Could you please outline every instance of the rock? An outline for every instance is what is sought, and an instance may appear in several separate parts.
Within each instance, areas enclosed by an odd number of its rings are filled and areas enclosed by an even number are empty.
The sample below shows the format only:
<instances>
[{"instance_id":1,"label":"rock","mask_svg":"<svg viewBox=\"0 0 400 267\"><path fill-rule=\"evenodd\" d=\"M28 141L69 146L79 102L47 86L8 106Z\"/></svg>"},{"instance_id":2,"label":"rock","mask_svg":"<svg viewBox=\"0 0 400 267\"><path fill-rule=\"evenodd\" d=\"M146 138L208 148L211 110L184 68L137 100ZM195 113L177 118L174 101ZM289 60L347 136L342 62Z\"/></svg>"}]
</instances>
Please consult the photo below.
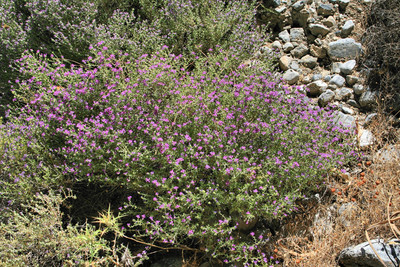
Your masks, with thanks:
<instances>
[{"instance_id":1,"label":"rock","mask_svg":"<svg viewBox=\"0 0 400 267\"><path fill-rule=\"evenodd\" d=\"M312 82L311 77L309 76L303 76L302 81L301 79L301 83L306 84L308 84Z\"/></svg>"},{"instance_id":2,"label":"rock","mask_svg":"<svg viewBox=\"0 0 400 267\"><path fill-rule=\"evenodd\" d=\"M299 11L296 11L294 9L291 15L293 23L299 25L299 26L304 28L307 26L308 20L310 16L310 13L311 11L307 9L303 9Z\"/></svg>"},{"instance_id":3,"label":"rock","mask_svg":"<svg viewBox=\"0 0 400 267\"><path fill-rule=\"evenodd\" d=\"M341 77L343 76L338 75L334 75L329 82L329 84L333 84L339 87L342 87L345 83L345 78Z\"/></svg>"},{"instance_id":4,"label":"rock","mask_svg":"<svg viewBox=\"0 0 400 267\"><path fill-rule=\"evenodd\" d=\"M371 122L377 119L377 115L379 114L376 113L372 113L370 114L366 117L364 122L364 126L368 126Z\"/></svg>"},{"instance_id":5,"label":"rock","mask_svg":"<svg viewBox=\"0 0 400 267\"><path fill-rule=\"evenodd\" d=\"M283 51L287 53L294 49L294 45L290 42L288 42L284 44L283 47Z\"/></svg>"},{"instance_id":6,"label":"rock","mask_svg":"<svg viewBox=\"0 0 400 267\"><path fill-rule=\"evenodd\" d=\"M279 65L282 71L285 71L289 69L290 64L292 60L293 59L287 56L282 56L279 60Z\"/></svg>"},{"instance_id":7,"label":"rock","mask_svg":"<svg viewBox=\"0 0 400 267\"><path fill-rule=\"evenodd\" d=\"M286 30L283 31L278 34L278 37L285 43L289 42L290 40L290 36L288 31Z\"/></svg>"},{"instance_id":8,"label":"rock","mask_svg":"<svg viewBox=\"0 0 400 267\"><path fill-rule=\"evenodd\" d=\"M326 83L321 80L318 80L310 83L306 86L309 90L309 95L313 96L317 96L321 94L326 91L326 90L328 86Z\"/></svg>"},{"instance_id":9,"label":"rock","mask_svg":"<svg viewBox=\"0 0 400 267\"><path fill-rule=\"evenodd\" d=\"M283 79L287 81L289 85L292 85L296 83L299 79L300 75L297 71L290 69L283 74Z\"/></svg>"},{"instance_id":10,"label":"rock","mask_svg":"<svg viewBox=\"0 0 400 267\"><path fill-rule=\"evenodd\" d=\"M346 102L346 103L353 107L358 108L360 108L359 104L353 99L351 99Z\"/></svg>"},{"instance_id":11,"label":"rock","mask_svg":"<svg viewBox=\"0 0 400 267\"><path fill-rule=\"evenodd\" d=\"M358 82L359 78L356 76L351 75L347 75L346 78L346 82L349 86L353 86L354 84Z\"/></svg>"},{"instance_id":12,"label":"rock","mask_svg":"<svg viewBox=\"0 0 400 267\"><path fill-rule=\"evenodd\" d=\"M301 71L300 67L297 61L298 60L293 60L290 64L290 68L297 71Z\"/></svg>"},{"instance_id":13,"label":"rock","mask_svg":"<svg viewBox=\"0 0 400 267\"><path fill-rule=\"evenodd\" d=\"M356 60L350 60L348 61L347 61L339 65L340 71L342 73L346 75L351 74L356 65Z\"/></svg>"},{"instance_id":14,"label":"rock","mask_svg":"<svg viewBox=\"0 0 400 267\"><path fill-rule=\"evenodd\" d=\"M359 144L360 148L365 148L373 144L375 139L374 136L371 131L363 129L361 132L359 139Z\"/></svg>"},{"instance_id":15,"label":"rock","mask_svg":"<svg viewBox=\"0 0 400 267\"><path fill-rule=\"evenodd\" d=\"M362 47L360 43L355 42L355 40L351 38L344 38L346 39L341 39L337 41L331 42L328 45L328 54L330 57L337 58L355 58L361 53L362 49Z\"/></svg>"},{"instance_id":16,"label":"rock","mask_svg":"<svg viewBox=\"0 0 400 267\"><path fill-rule=\"evenodd\" d=\"M336 22L333 16L329 16L329 17L323 20L322 22L325 26L330 28L336 25Z\"/></svg>"},{"instance_id":17,"label":"rock","mask_svg":"<svg viewBox=\"0 0 400 267\"><path fill-rule=\"evenodd\" d=\"M366 91L360 96L359 101L359 103L362 108L367 109L371 109L376 103L376 93L371 91Z\"/></svg>"},{"instance_id":18,"label":"rock","mask_svg":"<svg viewBox=\"0 0 400 267\"><path fill-rule=\"evenodd\" d=\"M324 45L323 44L323 43L320 38L316 38L314 41L315 45L320 46Z\"/></svg>"},{"instance_id":19,"label":"rock","mask_svg":"<svg viewBox=\"0 0 400 267\"><path fill-rule=\"evenodd\" d=\"M305 1L301 0L303 1L297 1L297 2L293 4L292 8L296 11L299 11L304 8L305 4Z\"/></svg>"},{"instance_id":20,"label":"rock","mask_svg":"<svg viewBox=\"0 0 400 267\"><path fill-rule=\"evenodd\" d=\"M335 10L333 5L331 4L319 4L317 8L317 14L320 15L325 16L327 17L335 14Z\"/></svg>"},{"instance_id":21,"label":"rock","mask_svg":"<svg viewBox=\"0 0 400 267\"><path fill-rule=\"evenodd\" d=\"M320 58L325 58L326 56L326 50L324 48L317 46L313 44L310 47L310 54L313 56Z\"/></svg>"},{"instance_id":22,"label":"rock","mask_svg":"<svg viewBox=\"0 0 400 267\"><path fill-rule=\"evenodd\" d=\"M274 41L271 45L271 48L277 50L281 50L282 48L282 44L277 40L278 41Z\"/></svg>"},{"instance_id":23,"label":"rock","mask_svg":"<svg viewBox=\"0 0 400 267\"><path fill-rule=\"evenodd\" d=\"M328 28L323 25L319 24L310 24L309 27L311 34L315 36L320 36L318 35L324 36L329 32L329 28Z\"/></svg>"},{"instance_id":24,"label":"rock","mask_svg":"<svg viewBox=\"0 0 400 267\"><path fill-rule=\"evenodd\" d=\"M348 88L342 88L337 90L336 89L335 94L336 94L335 99L341 101L345 101L349 99L352 95L352 90Z\"/></svg>"},{"instance_id":25,"label":"rock","mask_svg":"<svg viewBox=\"0 0 400 267\"><path fill-rule=\"evenodd\" d=\"M318 58L310 56L311 55L305 55L305 56L301 58L300 63L301 64L308 68L314 68L317 64L317 62Z\"/></svg>"},{"instance_id":26,"label":"rock","mask_svg":"<svg viewBox=\"0 0 400 267\"><path fill-rule=\"evenodd\" d=\"M338 258L338 262L340 266L347 267L381 267L383 266L379 259L370 245L368 241L355 246L346 248L340 252ZM400 257L400 246L396 243L392 245L387 244L383 242L383 240L375 239L371 241L372 245L377 252L379 256L383 261L387 267L393 267L398 266L397 262ZM390 240L393 242L396 240Z\"/></svg>"},{"instance_id":27,"label":"rock","mask_svg":"<svg viewBox=\"0 0 400 267\"><path fill-rule=\"evenodd\" d=\"M341 36L343 37L347 37L352 31L353 30L355 25L353 21L351 20L347 20L349 21L346 21L342 28L341 32Z\"/></svg>"},{"instance_id":28,"label":"rock","mask_svg":"<svg viewBox=\"0 0 400 267\"><path fill-rule=\"evenodd\" d=\"M332 91L328 89L329 90L327 90L319 96L318 100L318 104L322 107L326 106L326 105L334 99L335 95L336 94Z\"/></svg>"},{"instance_id":29,"label":"rock","mask_svg":"<svg viewBox=\"0 0 400 267\"><path fill-rule=\"evenodd\" d=\"M182 267L183 265L183 261L181 257L177 256L168 256L170 257L165 257L154 263L149 266L152 267L163 267L167 266L172 267Z\"/></svg>"},{"instance_id":30,"label":"rock","mask_svg":"<svg viewBox=\"0 0 400 267\"><path fill-rule=\"evenodd\" d=\"M340 72L340 64L342 63L338 62L333 62L331 68L331 72L334 73L339 74Z\"/></svg>"},{"instance_id":31,"label":"rock","mask_svg":"<svg viewBox=\"0 0 400 267\"><path fill-rule=\"evenodd\" d=\"M311 79L313 81L321 80L322 78L322 74L321 73L317 73L313 75Z\"/></svg>"},{"instance_id":32,"label":"rock","mask_svg":"<svg viewBox=\"0 0 400 267\"><path fill-rule=\"evenodd\" d=\"M360 84L356 84L353 86L353 90L355 95L359 95L363 94L366 90L363 85Z\"/></svg>"},{"instance_id":33,"label":"rock","mask_svg":"<svg viewBox=\"0 0 400 267\"><path fill-rule=\"evenodd\" d=\"M345 11L347 7L350 2L350 0L339 0L339 11L343 12Z\"/></svg>"},{"instance_id":34,"label":"rock","mask_svg":"<svg viewBox=\"0 0 400 267\"><path fill-rule=\"evenodd\" d=\"M352 128L356 126L355 119L353 116L349 115L339 111L335 117L333 121L338 125L341 125L345 127L350 127Z\"/></svg>"},{"instance_id":35,"label":"rock","mask_svg":"<svg viewBox=\"0 0 400 267\"><path fill-rule=\"evenodd\" d=\"M388 145L390 146L381 149L375 154L373 159L375 163L376 162L380 162L384 163L393 162L398 162L400 159L400 146L398 145Z\"/></svg>"},{"instance_id":36,"label":"rock","mask_svg":"<svg viewBox=\"0 0 400 267\"><path fill-rule=\"evenodd\" d=\"M353 109L343 106L342 105L341 109L343 113L347 114L354 115L354 113L355 113Z\"/></svg>"},{"instance_id":37,"label":"rock","mask_svg":"<svg viewBox=\"0 0 400 267\"><path fill-rule=\"evenodd\" d=\"M290 52L293 56L297 58L301 58L302 57L308 53L308 49L307 46L302 43L301 44L297 46L297 47L290 51Z\"/></svg>"},{"instance_id":38,"label":"rock","mask_svg":"<svg viewBox=\"0 0 400 267\"><path fill-rule=\"evenodd\" d=\"M302 28L291 28L290 31L290 41L293 42L299 42L304 40L305 38L304 29Z\"/></svg>"},{"instance_id":39,"label":"rock","mask_svg":"<svg viewBox=\"0 0 400 267\"><path fill-rule=\"evenodd\" d=\"M337 88L338 90L338 86L334 84L328 83L328 89L333 90L331 91L335 91Z\"/></svg>"}]
</instances>

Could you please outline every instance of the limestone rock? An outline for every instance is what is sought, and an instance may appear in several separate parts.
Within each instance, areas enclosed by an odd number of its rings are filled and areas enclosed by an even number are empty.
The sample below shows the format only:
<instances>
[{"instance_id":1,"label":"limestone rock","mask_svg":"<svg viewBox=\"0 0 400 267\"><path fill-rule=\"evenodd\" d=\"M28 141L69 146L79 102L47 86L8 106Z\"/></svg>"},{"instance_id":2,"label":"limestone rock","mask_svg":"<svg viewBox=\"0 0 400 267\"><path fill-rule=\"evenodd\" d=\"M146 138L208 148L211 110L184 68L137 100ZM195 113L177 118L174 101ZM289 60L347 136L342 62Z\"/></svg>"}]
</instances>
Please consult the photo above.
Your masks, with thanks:
<instances>
[{"instance_id":1,"label":"limestone rock","mask_svg":"<svg viewBox=\"0 0 400 267\"><path fill-rule=\"evenodd\" d=\"M297 2L293 4L292 8L296 11L299 11L304 8L305 4L305 1L301 0L302 1L297 1Z\"/></svg>"},{"instance_id":2,"label":"limestone rock","mask_svg":"<svg viewBox=\"0 0 400 267\"><path fill-rule=\"evenodd\" d=\"M333 16L329 16L329 17L323 20L322 22L325 26L330 28L336 25L336 22Z\"/></svg>"},{"instance_id":3,"label":"limestone rock","mask_svg":"<svg viewBox=\"0 0 400 267\"><path fill-rule=\"evenodd\" d=\"M345 127L350 127L352 128L356 126L355 119L353 116L349 115L339 111L336 116L335 115L334 121L336 124L341 125Z\"/></svg>"},{"instance_id":4,"label":"limestone rock","mask_svg":"<svg viewBox=\"0 0 400 267\"><path fill-rule=\"evenodd\" d=\"M297 58L301 58L302 57L308 53L308 47L302 43L301 44L297 46L297 47L290 51L290 52L293 56Z\"/></svg>"},{"instance_id":5,"label":"limestone rock","mask_svg":"<svg viewBox=\"0 0 400 267\"><path fill-rule=\"evenodd\" d=\"M325 58L326 56L326 50L324 48L316 46L317 45L312 44L310 47L310 54L313 56L320 58Z\"/></svg>"},{"instance_id":6,"label":"limestone rock","mask_svg":"<svg viewBox=\"0 0 400 267\"><path fill-rule=\"evenodd\" d=\"M271 48L277 50L281 50L282 48L282 44L277 40L275 41L271 44Z\"/></svg>"},{"instance_id":7,"label":"limestone rock","mask_svg":"<svg viewBox=\"0 0 400 267\"><path fill-rule=\"evenodd\" d=\"M311 11L307 9L303 9L299 11L297 11L293 10L292 15L291 13L292 21L292 22L300 26L305 28L307 25L308 20L310 16Z\"/></svg>"},{"instance_id":8,"label":"limestone rock","mask_svg":"<svg viewBox=\"0 0 400 267\"><path fill-rule=\"evenodd\" d=\"M349 99L352 95L352 90L348 88L342 88L335 91L336 94L335 99L341 101L345 101Z\"/></svg>"},{"instance_id":9,"label":"limestone rock","mask_svg":"<svg viewBox=\"0 0 400 267\"><path fill-rule=\"evenodd\" d=\"M355 246L347 248L341 251L338 257L338 262L340 266L349 267L356 267L360 266L367 267L381 267L383 266L379 259L370 245L368 241ZM391 242L385 243L381 240L375 239L371 241L372 245L379 255L387 267L393 267L397 266L396 262L400 257L400 247L395 240L390 240L396 244L390 245Z\"/></svg>"},{"instance_id":10,"label":"limestone rock","mask_svg":"<svg viewBox=\"0 0 400 267\"><path fill-rule=\"evenodd\" d=\"M353 87L354 93L355 95L359 95L363 94L366 90L363 85L359 84L355 84Z\"/></svg>"},{"instance_id":11,"label":"limestone rock","mask_svg":"<svg viewBox=\"0 0 400 267\"><path fill-rule=\"evenodd\" d=\"M342 73L346 75L351 74L356 65L356 60L350 60L348 61L347 61L339 65L340 71Z\"/></svg>"},{"instance_id":12,"label":"limestone rock","mask_svg":"<svg viewBox=\"0 0 400 267\"><path fill-rule=\"evenodd\" d=\"M297 71L301 71L300 68L300 67L297 60L292 60L290 64L290 68Z\"/></svg>"},{"instance_id":13,"label":"limestone rock","mask_svg":"<svg viewBox=\"0 0 400 267\"><path fill-rule=\"evenodd\" d=\"M376 93L371 91L366 91L360 96L359 101L359 103L362 108L367 109L371 109L376 103Z\"/></svg>"},{"instance_id":14,"label":"limestone rock","mask_svg":"<svg viewBox=\"0 0 400 267\"><path fill-rule=\"evenodd\" d=\"M301 64L308 68L314 68L317 64L317 60L319 60L315 57L313 57L309 55L305 55L305 56L301 58L300 63Z\"/></svg>"},{"instance_id":15,"label":"limestone rock","mask_svg":"<svg viewBox=\"0 0 400 267\"><path fill-rule=\"evenodd\" d=\"M292 60L293 59L287 56L282 56L279 60L279 65L282 71L285 71L289 69L290 64Z\"/></svg>"},{"instance_id":16,"label":"limestone rock","mask_svg":"<svg viewBox=\"0 0 400 267\"><path fill-rule=\"evenodd\" d=\"M357 102L356 100L352 99L351 99L346 102L346 103L353 107L358 108L360 108L360 106Z\"/></svg>"},{"instance_id":17,"label":"limestone rock","mask_svg":"<svg viewBox=\"0 0 400 267\"><path fill-rule=\"evenodd\" d=\"M319 24L310 24L309 27L311 34L313 34L315 36L320 36L318 35L324 36L329 32L329 28L326 27L326 26Z\"/></svg>"},{"instance_id":18,"label":"limestone rock","mask_svg":"<svg viewBox=\"0 0 400 267\"><path fill-rule=\"evenodd\" d=\"M343 106L342 105L341 110L342 112L346 114L354 115L354 110L350 108Z\"/></svg>"},{"instance_id":19,"label":"limestone rock","mask_svg":"<svg viewBox=\"0 0 400 267\"><path fill-rule=\"evenodd\" d=\"M289 85L292 85L296 83L299 79L300 75L297 71L290 69L283 74L283 79L287 81Z\"/></svg>"},{"instance_id":20,"label":"limestone rock","mask_svg":"<svg viewBox=\"0 0 400 267\"><path fill-rule=\"evenodd\" d=\"M283 31L278 34L278 35L281 40L286 43L290 41L290 36L288 31L286 30Z\"/></svg>"},{"instance_id":21,"label":"limestone rock","mask_svg":"<svg viewBox=\"0 0 400 267\"><path fill-rule=\"evenodd\" d=\"M371 131L363 129L361 132L359 139L359 144L360 148L365 148L373 144L375 139L374 136Z\"/></svg>"},{"instance_id":22,"label":"limestone rock","mask_svg":"<svg viewBox=\"0 0 400 267\"><path fill-rule=\"evenodd\" d=\"M291 28L290 31L290 41L293 42L299 42L304 40L305 38L304 29L302 28Z\"/></svg>"},{"instance_id":23,"label":"limestone rock","mask_svg":"<svg viewBox=\"0 0 400 267\"><path fill-rule=\"evenodd\" d=\"M340 64L342 63L338 62L333 62L331 68L331 72L337 74L341 73L340 72Z\"/></svg>"},{"instance_id":24,"label":"limestone rock","mask_svg":"<svg viewBox=\"0 0 400 267\"><path fill-rule=\"evenodd\" d=\"M350 86L352 86L358 82L359 78L356 76L351 75L347 75L346 78L346 83Z\"/></svg>"},{"instance_id":25,"label":"limestone rock","mask_svg":"<svg viewBox=\"0 0 400 267\"><path fill-rule=\"evenodd\" d=\"M345 78L341 77L343 76L338 75L334 75L329 82L331 84L333 84L339 87L342 87L345 83Z\"/></svg>"},{"instance_id":26,"label":"limestone rock","mask_svg":"<svg viewBox=\"0 0 400 267\"><path fill-rule=\"evenodd\" d=\"M286 54L287 53L294 49L294 45L290 42L288 42L284 44L283 46L283 50Z\"/></svg>"},{"instance_id":27,"label":"limestone rock","mask_svg":"<svg viewBox=\"0 0 400 267\"><path fill-rule=\"evenodd\" d=\"M337 58L355 58L361 53L362 49L362 47L360 43L355 42L355 40L351 38L344 38L346 39L341 39L329 43L328 54L330 57Z\"/></svg>"},{"instance_id":28,"label":"limestone rock","mask_svg":"<svg viewBox=\"0 0 400 267\"><path fill-rule=\"evenodd\" d=\"M327 89L329 90L327 90L319 96L318 100L318 104L322 107L326 106L326 105L334 99L335 95L335 93L331 90Z\"/></svg>"},{"instance_id":29,"label":"limestone rock","mask_svg":"<svg viewBox=\"0 0 400 267\"><path fill-rule=\"evenodd\" d=\"M325 16L327 17L335 14L335 10L333 5L331 4L319 4L317 8L317 14L320 15Z\"/></svg>"},{"instance_id":30,"label":"limestone rock","mask_svg":"<svg viewBox=\"0 0 400 267\"><path fill-rule=\"evenodd\" d=\"M353 21L351 20L347 20L349 21L346 21L342 28L341 32L341 36L343 37L347 37L352 31L353 30L355 25Z\"/></svg>"},{"instance_id":31,"label":"limestone rock","mask_svg":"<svg viewBox=\"0 0 400 267\"><path fill-rule=\"evenodd\" d=\"M364 122L364 126L368 126L371 122L377 119L378 114L376 113L372 113L370 114L366 117Z\"/></svg>"},{"instance_id":32,"label":"limestone rock","mask_svg":"<svg viewBox=\"0 0 400 267\"><path fill-rule=\"evenodd\" d=\"M307 88L309 88L309 95L313 96L317 96L321 94L326 91L326 90L328 86L326 83L321 80L317 80L317 81L312 82L307 85Z\"/></svg>"}]
</instances>

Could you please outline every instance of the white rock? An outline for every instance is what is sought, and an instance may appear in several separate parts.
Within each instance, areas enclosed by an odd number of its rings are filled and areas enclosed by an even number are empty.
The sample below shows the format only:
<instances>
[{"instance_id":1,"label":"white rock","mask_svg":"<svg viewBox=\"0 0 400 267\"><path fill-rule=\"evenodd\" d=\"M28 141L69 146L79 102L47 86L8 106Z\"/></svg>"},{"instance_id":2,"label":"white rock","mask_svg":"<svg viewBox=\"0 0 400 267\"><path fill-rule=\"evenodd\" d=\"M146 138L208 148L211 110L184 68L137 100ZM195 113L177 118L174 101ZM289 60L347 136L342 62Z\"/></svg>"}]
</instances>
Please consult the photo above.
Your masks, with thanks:
<instances>
[{"instance_id":1,"label":"white rock","mask_svg":"<svg viewBox=\"0 0 400 267\"><path fill-rule=\"evenodd\" d=\"M356 65L356 60L350 60L348 61L347 61L339 65L340 71L342 73L346 75L351 74Z\"/></svg>"},{"instance_id":2,"label":"white rock","mask_svg":"<svg viewBox=\"0 0 400 267\"><path fill-rule=\"evenodd\" d=\"M365 129L361 131L361 134L359 138L359 146L362 148L368 147L374 143L375 138L371 131Z\"/></svg>"},{"instance_id":3,"label":"white rock","mask_svg":"<svg viewBox=\"0 0 400 267\"><path fill-rule=\"evenodd\" d=\"M331 84L333 84L339 87L342 87L345 83L345 78L341 77L343 76L338 75L334 75L329 82Z\"/></svg>"},{"instance_id":4,"label":"white rock","mask_svg":"<svg viewBox=\"0 0 400 267\"><path fill-rule=\"evenodd\" d=\"M300 75L297 71L290 69L283 74L283 79L287 81L289 85L292 85L296 83L299 79Z\"/></svg>"}]
</instances>

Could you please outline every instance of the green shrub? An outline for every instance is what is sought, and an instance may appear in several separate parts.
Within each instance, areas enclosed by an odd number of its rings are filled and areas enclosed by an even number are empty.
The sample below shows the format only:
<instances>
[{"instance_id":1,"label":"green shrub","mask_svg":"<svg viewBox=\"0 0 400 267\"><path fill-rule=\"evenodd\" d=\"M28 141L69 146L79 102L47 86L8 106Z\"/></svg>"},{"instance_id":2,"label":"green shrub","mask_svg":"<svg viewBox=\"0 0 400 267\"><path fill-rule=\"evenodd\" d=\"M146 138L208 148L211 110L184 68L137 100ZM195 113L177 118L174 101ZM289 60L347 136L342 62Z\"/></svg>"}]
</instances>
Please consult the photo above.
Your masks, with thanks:
<instances>
[{"instance_id":1,"label":"green shrub","mask_svg":"<svg viewBox=\"0 0 400 267\"><path fill-rule=\"evenodd\" d=\"M114 258L110 247L107 241L101 237L101 230L97 230L88 223L79 227L70 225L63 227L62 215L60 207L64 200L61 195L49 192L51 193L47 195L43 194L39 194L29 204L25 204L21 210L11 212L5 222L0 223L0 265L5 266L98 266L106 266L113 263ZM67 198L73 196L68 192Z\"/></svg>"},{"instance_id":2,"label":"green shrub","mask_svg":"<svg viewBox=\"0 0 400 267\"><path fill-rule=\"evenodd\" d=\"M330 122L333 113L309 105L305 96L288 88L264 69L239 67L233 70L228 57L233 55L221 49L215 54L227 56L215 63L216 56L209 55L210 61L200 57L198 65L207 64L208 71L197 68L192 72L187 71L187 64L193 64L192 60L171 54L166 48L152 55L144 55L135 59L126 54L110 54L102 42L92 48L98 55L85 61L87 69L80 66L66 67L61 61L38 54L26 54L20 61L21 66L33 79L22 81L16 95L31 101L19 111L20 116L12 122L30 128L27 138L36 144L30 155L31 159L38 158L49 169L51 184L63 185L67 182L96 182L109 186L122 187L132 193L126 205L120 209L130 221L126 227L136 240L149 240L151 244L160 243L185 250L189 245L201 253L230 262L242 261L248 265L269 261L263 248L267 237L250 232L245 238L239 230L241 223L283 218L296 209L294 202L320 186L327 171L344 164L354 155L350 131L339 128ZM34 96L25 94L34 91Z\"/></svg>"}]
</instances>

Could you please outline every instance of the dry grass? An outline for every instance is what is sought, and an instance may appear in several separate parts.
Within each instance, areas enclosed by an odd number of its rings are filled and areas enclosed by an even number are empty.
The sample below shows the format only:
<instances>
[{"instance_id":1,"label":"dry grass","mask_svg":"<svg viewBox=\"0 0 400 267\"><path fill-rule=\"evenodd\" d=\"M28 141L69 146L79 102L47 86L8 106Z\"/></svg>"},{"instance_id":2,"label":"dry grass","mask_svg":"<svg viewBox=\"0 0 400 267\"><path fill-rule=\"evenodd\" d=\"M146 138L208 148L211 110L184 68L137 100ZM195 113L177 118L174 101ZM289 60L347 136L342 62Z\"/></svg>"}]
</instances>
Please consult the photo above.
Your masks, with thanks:
<instances>
[{"instance_id":1,"label":"dry grass","mask_svg":"<svg viewBox=\"0 0 400 267\"><path fill-rule=\"evenodd\" d=\"M400 137L399 130L393 127L388 117L381 111L375 121L368 127L374 134L376 139L374 145L364 152L367 160L357 163L350 175L331 175L327 181L329 186L318 204L312 203L307 204L316 207L284 227L285 237L278 242L278 256L284 260L284 266L338 266L337 257L342 249L379 237L386 241L397 237L400 233L396 226L400 224L399 220L400 204L400 159L394 156L390 161L381 160L377 155L377 151L399 143ZM343 211L345 206L349 207Z\"/></svg>"}]
</instances>

